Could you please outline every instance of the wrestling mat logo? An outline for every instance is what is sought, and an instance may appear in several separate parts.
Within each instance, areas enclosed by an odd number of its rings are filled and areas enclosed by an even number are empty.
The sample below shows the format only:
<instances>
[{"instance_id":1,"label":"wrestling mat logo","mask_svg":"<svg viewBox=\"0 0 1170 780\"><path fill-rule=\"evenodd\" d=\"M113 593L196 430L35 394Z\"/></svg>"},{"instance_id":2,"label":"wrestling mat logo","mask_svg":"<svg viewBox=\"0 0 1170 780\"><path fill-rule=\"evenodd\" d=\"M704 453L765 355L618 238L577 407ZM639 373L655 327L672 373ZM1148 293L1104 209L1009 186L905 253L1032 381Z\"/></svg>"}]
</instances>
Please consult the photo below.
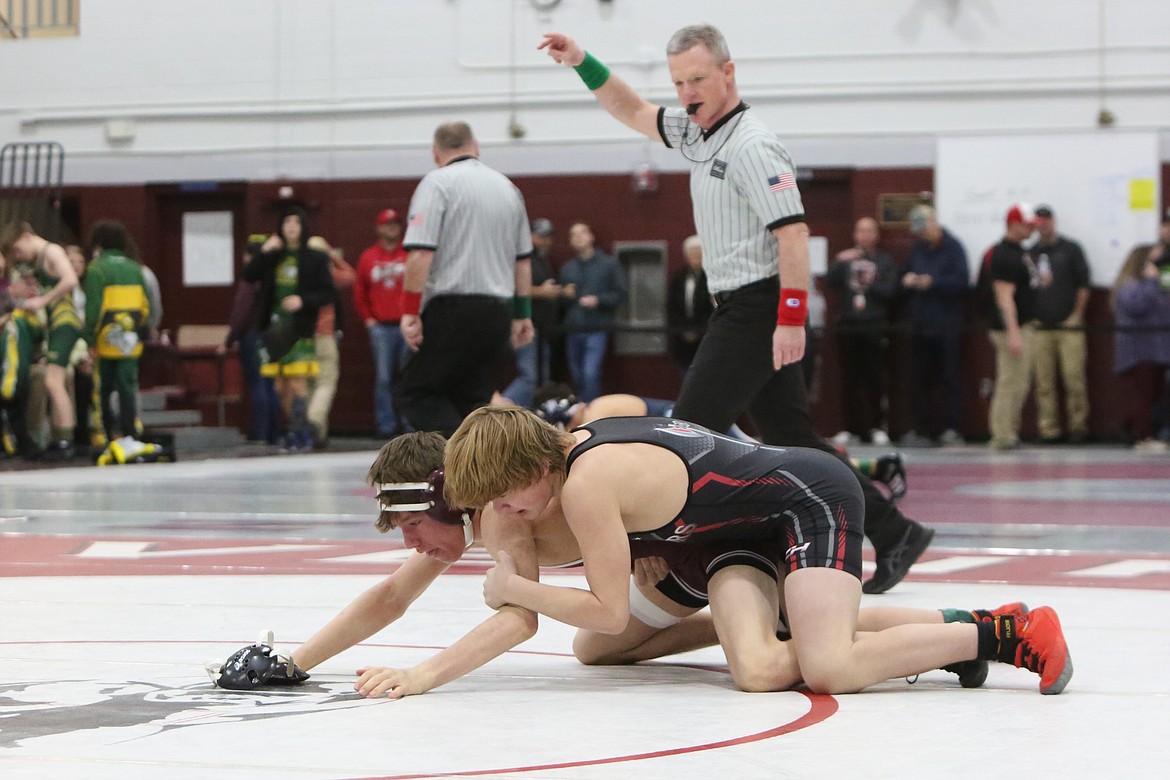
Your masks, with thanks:
<instances>
[{"instance_id":1,"label":"wrestling mat logo","mask_svg":"<svg viewBox=\"0 0 1170 780\"><path fill-rule=\"evenodd\" d=\"M294 688L270 688L247 692L229 691L214 687L206 681L176 688L145 681L112 681L91 679L12 683L0 682L0 750L30 745L39 738L53 737L87 745L107 745L185 728L355 708L378 703L354 692L353 681L321 682L316 679Z\"/></svg>"}]
</instances>

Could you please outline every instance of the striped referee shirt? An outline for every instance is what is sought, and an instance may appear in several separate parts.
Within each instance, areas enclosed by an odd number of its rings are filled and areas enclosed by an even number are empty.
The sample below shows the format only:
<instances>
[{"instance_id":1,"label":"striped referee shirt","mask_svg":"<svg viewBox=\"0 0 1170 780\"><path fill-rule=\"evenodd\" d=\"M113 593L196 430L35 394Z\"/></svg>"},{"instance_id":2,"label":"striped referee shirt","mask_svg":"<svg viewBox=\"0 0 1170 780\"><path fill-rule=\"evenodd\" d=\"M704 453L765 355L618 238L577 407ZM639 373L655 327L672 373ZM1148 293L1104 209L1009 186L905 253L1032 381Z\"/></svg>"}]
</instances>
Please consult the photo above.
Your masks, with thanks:
<instances>
[{"instance_id":1,"label":"striped referee shirt","mask_svg":"<svg viewBox=\"0 0 1170 780\"><path fill-rule=\"evenodd\" d=\"M403 245L406 250L422 249L436 252L423 295L424 302L441 295L486 295L509 299L515 292L514 268L516 261L528 258L532 252L531 236L523 195L509 179L472 156L455 158L446 165L427 174L420 182L412 197Z\"/></svg>"},{"instance_id":2,"label":"striped referee shirt","mask_svg":"<svg viewBox=\"0 0 1170 780\"><path fill-rule=\"evenodd\" d=\"M742 102L705 133L693 123L682 108L659 108L658 130L666 146L679 149L691 163L690 187L695 222L702 246L704 267L710 292L727 292L778 274L778 241L771 230L806 219L796 180L796 170L790 156L773 133Z\"/></svg>"}]
</instances>

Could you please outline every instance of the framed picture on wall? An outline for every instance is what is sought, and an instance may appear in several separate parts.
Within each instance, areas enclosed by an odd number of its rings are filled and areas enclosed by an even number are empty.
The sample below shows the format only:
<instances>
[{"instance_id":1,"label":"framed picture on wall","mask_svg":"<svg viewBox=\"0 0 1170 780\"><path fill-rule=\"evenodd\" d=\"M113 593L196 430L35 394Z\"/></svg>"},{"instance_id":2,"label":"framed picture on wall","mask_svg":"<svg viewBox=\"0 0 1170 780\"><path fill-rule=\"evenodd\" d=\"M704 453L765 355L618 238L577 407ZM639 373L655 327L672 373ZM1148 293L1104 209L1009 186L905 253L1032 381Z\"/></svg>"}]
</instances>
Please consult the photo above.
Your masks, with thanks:
<instances>
[{"instance_id":1,"label":"framed picture on wall","mask_svg":"<svg viewBox=\"0 0 1170 780\"><path fill-rule=\"evenodd\" d=\"M921 193L884 193L877 196L877 211L880 227L906 228L908 224L908 215L913 207L924 202Z\"/></svg>"}]
</instances>

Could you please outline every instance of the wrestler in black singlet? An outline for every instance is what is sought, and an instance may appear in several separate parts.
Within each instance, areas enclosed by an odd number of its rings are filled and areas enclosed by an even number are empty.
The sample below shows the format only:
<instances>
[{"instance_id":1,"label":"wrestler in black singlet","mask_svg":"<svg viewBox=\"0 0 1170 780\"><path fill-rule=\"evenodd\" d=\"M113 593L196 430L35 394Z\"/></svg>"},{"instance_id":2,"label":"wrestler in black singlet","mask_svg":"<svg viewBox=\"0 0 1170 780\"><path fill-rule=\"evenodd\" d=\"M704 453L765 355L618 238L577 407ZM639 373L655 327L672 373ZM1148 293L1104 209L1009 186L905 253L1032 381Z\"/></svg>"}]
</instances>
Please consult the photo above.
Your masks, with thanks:
<instances>
[{"instance_id":1,"label":"wrestler in black singlet","mask_svg":"<svg viewBox=\"0 0 1170 780\"><path fill-rule=\"evenodd\" d=\"M592 436L572 449L567 458L566 473L584 452L609 443L642 443L665 447L686 463L691 490L679 515L658 529L628 534L631 540L654 540L688 544L748 540L783 541L788 572L807 567L828 567L847 571L860 579L863 530L863 502L860 486L852 471L834 456L819 450L800 448L777 448L731 439L694 424L665 418L628 417L601 419L580 427L590 432Z\"/></svg>"}]
</instances>

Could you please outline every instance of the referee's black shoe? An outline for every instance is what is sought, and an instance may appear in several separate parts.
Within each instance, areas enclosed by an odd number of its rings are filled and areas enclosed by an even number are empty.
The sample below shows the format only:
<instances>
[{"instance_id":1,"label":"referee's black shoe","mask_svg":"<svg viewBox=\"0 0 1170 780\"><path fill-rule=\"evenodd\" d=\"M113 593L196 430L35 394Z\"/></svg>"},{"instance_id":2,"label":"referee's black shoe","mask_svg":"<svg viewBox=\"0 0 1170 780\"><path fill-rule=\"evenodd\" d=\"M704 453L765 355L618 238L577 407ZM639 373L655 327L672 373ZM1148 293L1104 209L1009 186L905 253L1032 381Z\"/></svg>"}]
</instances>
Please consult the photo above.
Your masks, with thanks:
<instances>
[{"instance_id":1,"label":"referee's black shoe","mask_svg":"<svg viewBox=\"0 0 1170 780\"><path fill-rule=\"evenodd\" d=\"M862 585L863 592L867 594L877 594L885 592L899 583L930 544L935 534L935 530L927 528L912 520L908 520L909 526L898 542L888 549L876 551L876 569L873 577Z\"/></svg>"}]
</instances>

